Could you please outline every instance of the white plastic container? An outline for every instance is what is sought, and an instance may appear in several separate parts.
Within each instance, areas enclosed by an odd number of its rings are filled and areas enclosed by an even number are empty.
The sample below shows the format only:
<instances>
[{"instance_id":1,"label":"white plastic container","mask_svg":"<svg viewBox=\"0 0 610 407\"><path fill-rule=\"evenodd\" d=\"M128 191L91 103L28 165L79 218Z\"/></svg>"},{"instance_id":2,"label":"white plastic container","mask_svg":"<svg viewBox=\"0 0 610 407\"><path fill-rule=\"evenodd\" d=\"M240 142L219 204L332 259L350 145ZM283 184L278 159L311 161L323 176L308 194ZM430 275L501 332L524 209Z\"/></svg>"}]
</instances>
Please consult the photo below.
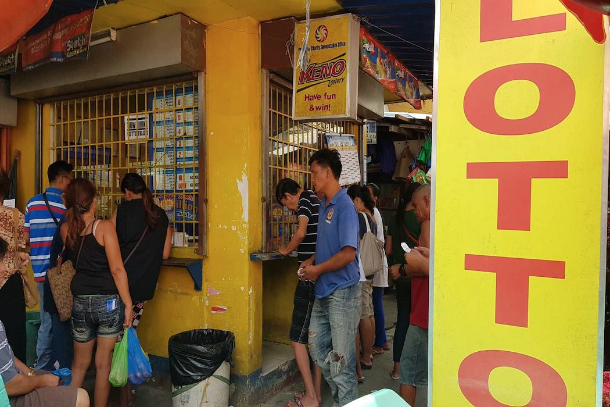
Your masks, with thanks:
<instances>
[{"instance_id":1,"label":"white plastic container","mask_svg":"<svg viewBox=\"0 0 610 407\"><path fill-rule=\"evenodd\" d=\"M229 405L230 383L230 366L228 362L223 362L221 366L217 369L211 377L201 382L187 386L177 387L173 387L172 398L173 407L226 407Z\"/></svg>"}]
</instances>

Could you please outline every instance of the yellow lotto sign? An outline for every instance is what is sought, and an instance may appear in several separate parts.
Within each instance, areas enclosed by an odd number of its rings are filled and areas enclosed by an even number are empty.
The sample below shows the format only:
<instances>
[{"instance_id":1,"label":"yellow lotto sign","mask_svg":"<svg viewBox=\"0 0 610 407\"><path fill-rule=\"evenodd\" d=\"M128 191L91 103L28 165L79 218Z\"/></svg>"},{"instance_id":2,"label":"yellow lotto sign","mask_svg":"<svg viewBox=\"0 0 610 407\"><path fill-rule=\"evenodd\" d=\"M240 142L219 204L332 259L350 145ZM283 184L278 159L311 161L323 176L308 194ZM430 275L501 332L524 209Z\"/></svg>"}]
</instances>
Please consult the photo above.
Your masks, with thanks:
<instances>
[{"instance_id":1,"label":"yellow lotto sign","mask_svg":"<svg viewBox=\"0 0 610 407\"><path fill-rule=\"evenodd\" d=\"M606 236L608 109L604 96L606 43L603 18L565 0L565 5L559 0L437 0L434 149L433 236L429 378L430 403L434 406L529 406L552 407L601 405Z\"/></svg>"},{"instance_id":2,"label":"yellow lotto sign","mask_svg":"<svg viewBox=\"0 0 610 407\"><path fill-rule=\"evenodd\" d=\"M295 48L293 90L293 119L300 120L336 119L348 118L357 119L357 101L359 54L359 25L351 14L345 14L324 18L311 20L309 37L307 44L307 66L299 67L297 63L306 34L306 22L296 23L295 38L296 44Z\"/></svg>"}]
</instances>

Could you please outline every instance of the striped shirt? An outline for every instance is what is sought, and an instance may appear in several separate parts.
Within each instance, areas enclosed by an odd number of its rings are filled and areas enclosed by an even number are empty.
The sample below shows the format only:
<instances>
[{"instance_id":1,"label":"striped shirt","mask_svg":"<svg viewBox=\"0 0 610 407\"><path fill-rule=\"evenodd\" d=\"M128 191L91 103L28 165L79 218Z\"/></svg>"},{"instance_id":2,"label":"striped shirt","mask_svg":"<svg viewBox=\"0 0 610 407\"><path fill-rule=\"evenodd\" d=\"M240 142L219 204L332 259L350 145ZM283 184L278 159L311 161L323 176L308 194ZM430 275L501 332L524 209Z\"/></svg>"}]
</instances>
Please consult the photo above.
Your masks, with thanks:
<instances>
[{"instance_id":1,"label":"striped shirt","mask_svg":"<svg viewBox=\"0 0 610 407\"><path fill-rule=\"evenodd\" d=\"M46 205L43 195L39 194L31 199L27 204L25 215L25 231L30 233L30 250L31 262L35 278L37 282L44 282L47 270L50 266L50 254L52 241L57 227L51 214ZM64 217L66 210L62 198L62 190L50 187L45 190L51 209L59 222Z\"/></svg>"},{"instance_id":2,"label":"striped shirt","mask_svg":"<svg viewBox=\"0 0 610 407\"><path fill-rule=\"evenodd\" d=\"M4 326L0 320L0 376L4 383L8 383L19 373L14 363L14 358L13 353L8 343Z\"/></svg>"},{"instance_id":3,"label":"striped shirt","mask_svg":"<svg viewBox=\"0 0 610 407\"><path fill-rule=\"evenodd\" d=\"M309 190L306 190L301 193L298 205L298 217L305 217L308 219L307 232L305 237L297 249L298 259L299 263L303 262L311 257L315 254L316 246L319 211L320 202L315 193Z\"/></svg>"}]
</instances>

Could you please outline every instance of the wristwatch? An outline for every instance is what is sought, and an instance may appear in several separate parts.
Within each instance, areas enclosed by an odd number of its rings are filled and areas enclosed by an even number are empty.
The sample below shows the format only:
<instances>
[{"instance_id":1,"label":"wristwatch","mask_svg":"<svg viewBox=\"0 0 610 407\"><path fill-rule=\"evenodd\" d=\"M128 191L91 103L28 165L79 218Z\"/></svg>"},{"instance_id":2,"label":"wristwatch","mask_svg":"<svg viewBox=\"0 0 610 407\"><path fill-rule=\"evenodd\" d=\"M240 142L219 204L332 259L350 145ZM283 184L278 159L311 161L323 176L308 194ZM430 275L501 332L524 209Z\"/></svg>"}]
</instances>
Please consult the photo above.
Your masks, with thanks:
<instances>
[{"instance_id":1,"label":"wristwatch","mask_svg":"<svg viewBox=\"0 0 610 407\"><path fill-rule=\"evenodd\" d=\"M399 274L403 277L407 277L407 274L405 268L405 264L401 264L399 268Z\"/></svg>"}]
</instances>

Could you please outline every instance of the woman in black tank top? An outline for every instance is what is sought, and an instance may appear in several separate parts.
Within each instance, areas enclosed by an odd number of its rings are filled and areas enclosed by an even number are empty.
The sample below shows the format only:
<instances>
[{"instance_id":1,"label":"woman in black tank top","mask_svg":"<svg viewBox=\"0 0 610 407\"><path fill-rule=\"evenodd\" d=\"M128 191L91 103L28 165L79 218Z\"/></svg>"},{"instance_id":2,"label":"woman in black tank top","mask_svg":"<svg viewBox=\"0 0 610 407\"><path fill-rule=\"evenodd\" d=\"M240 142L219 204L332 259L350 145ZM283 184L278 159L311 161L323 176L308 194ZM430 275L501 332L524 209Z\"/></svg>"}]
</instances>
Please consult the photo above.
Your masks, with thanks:
<instances>
[{"instance_id":1,"label":"woman in black tank top","mask_svg":"<svg viewBox=\"0 0 610 407\"><path fill-rule=\"evenodd\" d=\"M75 179L67 188L65 198L67 210L65 220L60 230L62 239L65 243L66 254L77 270L71 286L74 299L71 322L74 341L74 359L72 369L73 378L72 385L81 388L87 370L91 361L94 347L97 343L95 359L96 369L94 404L98 406L107 406L110 389L109 376L113 349L118 337L126 326L131 326L133 305L129 290L127 276L124 267L115 228L113 222L96 220L96 190L92 183L84 179Z\"/></svg>"},{"instance_id":2,"label":"woman in black tank top","mask_svg":"<svg viewBox=\"0 0 610 407\"><path fill-rule=\"evenodd\" d=\"M164 210L158 207L154 202L152 194L141 176L134 173L127 173L121 183L121 190L124 195L125 202L121 204L111 219L115 225L124 264L128 276L130 293L134 302L133 311L133 327L137 328L144 313L146 302L152 299L156 289L163 260L169 258L171 249L171 230L168 218ZM129 385L121 389L120 406L124 407L135 403L135 393Z\"/></svg>"}]
</instances>

